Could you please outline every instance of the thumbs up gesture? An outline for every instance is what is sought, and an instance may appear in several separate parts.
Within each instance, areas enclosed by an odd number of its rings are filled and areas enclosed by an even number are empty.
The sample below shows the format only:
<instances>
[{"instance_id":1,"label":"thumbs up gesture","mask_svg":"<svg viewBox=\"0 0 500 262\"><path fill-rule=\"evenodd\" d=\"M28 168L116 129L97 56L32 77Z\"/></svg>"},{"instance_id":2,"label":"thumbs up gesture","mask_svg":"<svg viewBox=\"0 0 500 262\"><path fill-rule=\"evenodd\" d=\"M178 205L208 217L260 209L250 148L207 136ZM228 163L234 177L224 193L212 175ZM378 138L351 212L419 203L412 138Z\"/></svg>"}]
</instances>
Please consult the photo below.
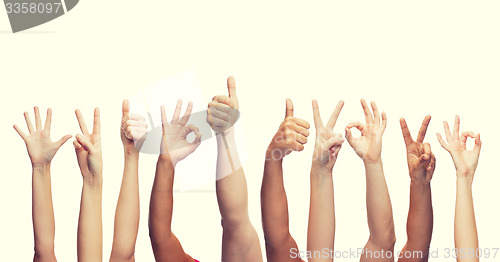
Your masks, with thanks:
<instances>
[{"instance_id":1,"label":"thumbs up gesture","mask_svg":"<svg viewBox=\"0 0 500 262\"><path fill-rule=\"evenodd\" d=\"M122 114L121 129L120 131L121 135L121 139L126 153L135 153L139 151L142 146L145 140L148 126L146 122L145 123L145 118L139 115L130 113L130 104L128 100L124 100L122 106Z\"/></svg>"},{"instance_id":2,"label":"thumbs up gesture","mask_svg":"<svg viewBox=\"0 0 500 262\"><path fill-rule=\"evenodd\" d=\"M267 150L266 157L267 160L280 160L293 151L302 151L304 148L304 144L306 144L308 140L309 132L310 125L307 121L297 118L292 115L294 110L292 101L288 98L286 101L286 112L284 121L280 125L278 130L272 140Z\"/></svg>"},{"instance_id":3,"label":"thumbs up gesture","mask_svg":"<svg viewBox=\"0 0 500 262\"><path fill-rule=\"evenodd\" d=\"M320 166L330 168L328 169L332 170L335 163L343 142L345 141L341 134L333 132L334 127L342 109L345 102L340 101L337 105L328 122L326 126L323 123L321 118L317 101L313 100L312 104L313 110L313 115L315 124L316 132L316 136L315 147L313 155L313 163L319 164Z\"/></svg>"},{"instance_id":4,"label":"thumbs up gesture","mask_svg":"<svg viewBox=\"0 0 500 262\"><path fill-rule=\"evenodd\" d=\"M229 77L227 80L227 84L229 96L225 96L221 95L215 96L208 106L207 115L207 121L212 128L216 133L222 133L228 130L235 124L239 117L239 106L237 97L236 92L235 81L233 77Z\"/></svg>"}]
</instances>

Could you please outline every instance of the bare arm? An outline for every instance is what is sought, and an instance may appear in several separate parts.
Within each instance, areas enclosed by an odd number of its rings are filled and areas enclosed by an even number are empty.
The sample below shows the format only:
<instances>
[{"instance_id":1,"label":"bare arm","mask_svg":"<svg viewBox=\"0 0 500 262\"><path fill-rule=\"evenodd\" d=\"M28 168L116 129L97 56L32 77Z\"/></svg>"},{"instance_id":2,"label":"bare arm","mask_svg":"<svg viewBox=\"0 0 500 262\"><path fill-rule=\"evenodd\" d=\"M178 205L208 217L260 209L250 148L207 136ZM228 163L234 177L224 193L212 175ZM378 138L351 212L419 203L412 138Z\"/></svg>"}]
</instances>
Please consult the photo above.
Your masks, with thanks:
<instances>
[{"instance_id":1,"label":"bare arm","mask_svg":"<svg viewBox=\"0 0 500 262\"><path fill-rule=\"evenodd\" d=\"M102 174L102 158L100 132L100 113L97 107L94 112L94 123L93 132L89 133L80 111L76 109L76 115L83 135L77 135L74 144L78 162L83 178L83 184L81 200L77 239L78 262L95 262L102 261L102 185L103 181Z\"/></svg>"},{"instance_id":2,"label":"bare arm","mask_svg":"<svg viewBox=\"0 0 500 262\"><path fill-rule=\"evenodd\" d=\"M229 96L216 96L209 105L207 119L208 122L217 134L217 146L218 150L217 161L217 174L216 189L218 202L223 224L222 256L222 260L227 261L252 261L250 262L262 261L262 256L258 236L250 221L248 211L248 199L246 179L237 154L233 126L238 117L238 101L236 95L236 89L233 77L229 77L227 81Z\"/></svg>"},{"instance_id":3,"label":"bare arm","mask_svg":"<svg viewBox=\"0 0 500 262\"><path fill-rule=\"evenodd\" d=\"M135 248L139 225L140 212L139 195L138 167L140 143L144 138L147 131L147 125L144 118L130 113L130 106L128 100L124 100L122 108L121 137L124 148L124 168L122 182L115 214L113 244L110 259L110 261L135 261ZM138 143L136 148L134 141Z\"/></svg>"},{"instance_id":4,"label":"bare arm","mask_svg":"<svg viewBox=\"0 0 500 262\"><path fill-rule=\"evenodd\" d=\"M34 237L34 248L35 252L33 260L37 262L56 261L54 250L55 226L51 190L51 177L50 168L52 159L57 151L72 135L67 135L56 142L50 141L50 130L52 115L50 107L47 111L46 125L42 129L40 113L38 107L35 107L35 129L30 121L28 112L23 113L28 127L29 135L25 134L17 125L13 125L15 129L25 142L32 165L32 213Z\"/></svg>"},{"instance_id":5,"label":"bare arm","mask_svg":"<svg viewBox=\"0 0 500 262\"><path fill-rule=\"evenodd\" d=\"M366 200L368 223L370 234L369 239L365 247L365 251L394 251L395 235L391 201L385 179L381 157L382 138L387 122L387 117L383 111L381 119L375 103L371 103L373 115L371 113L366 102L362 98L361 102L365 115L366 125L359 122L352 122L346 128L346 136L347 140L359 156L363 159L366 175ZM394 257L391 258L377 259L365 252L360 261L393 261ZM357 138L353 137L350 130L353 126L361 131L361 137Z\"/></svg>"},{"instance_id":6,"label":"bare arm","mask_svg":"<svg viewBox=\"0 0 500 262\"><path fill-rule=\"evenodd\" d=\"M172 231L171 227L173 210L173 193L175 166L180 161L196 150L201 140L201 135L196 127L192 125L185 126L189 119L192 108L192 103L188 103L188 108L182 119L178 119L183 101L179 100L171 123L168 123L164 107L161 108L163 134L162 138L161 153L158 159L155 177L151 195L149 214L149 224L150 238L156 261L169 262L191 262L195 260L185 253L179 241ZM188 143L186 137L191 132L196 133L196 140L192 143Z\"/></svg>"},{"instance_id":7,"label":"bare arm","mask_svg":"<svg viewBox=\"0 0 500 262\"><path fill-rule=\"evenodd\" d=\"M433 224L433 213L430 183L435 169L436 160L429 144L423 142L431 117L426 116L422 124L416 141L413 140L405 120L401 118L400 123L407 151L407 158L409 171L411 180L410 187L410 204L407 222L407 233L408 239L406 244L401 252L404 254L413 254L409 257L404 256L397 260L401 262L406 261L410 262L415 261L428 261L428 252L432 236Z\"/></svg>"},{"instance_id":8,"label":"bare arm","mask_svg":"<svg viewBox=\"0 0 500 262\"><path fill-rule=\"evenodd\" d=\"M448 123L444 121L444 127L447 143L442 138L440 134L437 134L439 141L443 148L449 152L452 157L456 169L457 179L457 184L455 216L455 223L454 227L455 233L455 246L458 251L457 262L479 261L475 254L469 254L469 249L476 251L479 247L478 240L478 236L475 218L472 193L472 184L479 157L482 144L479 133L475 135L473 132L468 131L464 132L460 135L460 118L456 115L453 133L450 131ZM473 150L467 150L466 146L466 142L468 138L474 139L475 144Z\"/></svg>"},{"instance_id":9,"label":"bare arm","mask_svg":"<svg viewBox=\"0 0 500 262\"><path fill-rule=\"evenodd\" d=\"M302 151L307 140L309 124L306 121L293 117L293 105L291 100L287 99L286 106L286 115L277 132L273 138L266 152L266 156L263 179L261 189L261 198L262 220L268 261L294 261L290 256L290 250L294 248L298 250L296 243L289 231L289 219L287 199L283 181L283 158L292 151ZM295 261L302 261L298 256Z\"/></svg>"},{"instance_id":10,"label":"bare arm","mask_svg":"<svg viewBox=\"0 0 500 262\"><path fill-rule=\"evenodd\" d=\"M333 130L344 103L340 101L331 116L326 126L322 122L318 105L316 100L313 101L313 113L316 130L316 138L310 176L310 204L307 243L307 249L314 254L314 252L320 252L321 256L314 255L309 261L333 261L332 255L326 256L321 251L327 250L330 254L334 250L335 226L334 192L332 171L344 140L341 135L333 132Z\"/></svg>"}]
</instances>

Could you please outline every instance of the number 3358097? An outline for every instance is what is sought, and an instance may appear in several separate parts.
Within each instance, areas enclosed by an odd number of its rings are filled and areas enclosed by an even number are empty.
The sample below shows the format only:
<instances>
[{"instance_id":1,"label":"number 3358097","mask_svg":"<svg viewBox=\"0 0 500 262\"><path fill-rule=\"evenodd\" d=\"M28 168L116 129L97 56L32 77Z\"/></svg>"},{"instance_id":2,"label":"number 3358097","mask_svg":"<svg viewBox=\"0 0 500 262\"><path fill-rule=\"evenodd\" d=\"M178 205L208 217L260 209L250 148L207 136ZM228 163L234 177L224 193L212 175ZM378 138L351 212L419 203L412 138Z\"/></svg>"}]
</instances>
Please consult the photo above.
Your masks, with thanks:
<instances>
[{"instance_id":1,"label":"number 3358097","mask_svg":"<svg viewBox=\"0 0 500 262\"><path fill-rule=\"evenodd\" d=\"M5 6L8 14L14 13L17 14L32 14L53 13L57 13L60 11L62 3L10 3L6 3Z\"/></svg>"}]
</instances>

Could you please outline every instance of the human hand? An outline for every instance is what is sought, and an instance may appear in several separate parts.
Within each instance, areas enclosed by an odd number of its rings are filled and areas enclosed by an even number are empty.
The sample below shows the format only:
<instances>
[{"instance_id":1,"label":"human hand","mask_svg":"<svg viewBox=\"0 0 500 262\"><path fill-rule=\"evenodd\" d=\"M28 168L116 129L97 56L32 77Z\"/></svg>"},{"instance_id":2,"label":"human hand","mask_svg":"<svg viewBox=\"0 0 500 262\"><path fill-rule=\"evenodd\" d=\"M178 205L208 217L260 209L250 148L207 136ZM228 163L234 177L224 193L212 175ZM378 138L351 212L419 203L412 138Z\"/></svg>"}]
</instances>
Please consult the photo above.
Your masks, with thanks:
<instances>
[{"instance_id":1,"label":"human hand","mask_svg":"<svg viewBox=\"0 0 500 262\"><path fill-rule=\"evenodd\" d=\"M366 125L364 125L358 121L352 122L347 125L345 129L346 135L345 135L348 142L355 151L358 156L362 158L365 163L370 162L375 162L380 161L381 157L382 141L382 136L385 130L387 123L387 118L385 112L382 112L381 119L375 102L371 101L371 106L374 114L371 113L365 100L361 98L361 103L365 115ZM350 128L356 127L361 132L361 136L357 138L353 137Z\"/></svg>"},{"instance_id":2,"label":"human hand","mask_svg":"<svg viewBox=\"0 0 500 262\"><path fill-rule=\"evenodd\" d=\"M435 169L436 159L434 155L431 151L431 147L429 143L423 143L427 129L431 119L431 115L427 115L424 119L420 128L416 142L413 140L404 117L400 119L400 123L407 152L407 160L410 176L412 181L429 183L431 180Z\"/></svg>"},{"instance_id":3,"label":"human hand","mask_svg":"<svg viewBox=\"0 0 500 262\"><path fill-rule=\"evenodd\" d=\"M317 101L313 100L312 104L313 108L313 113L316 130L316 138L315 147L313 155L313 163L319 164L319 166L325 167L331 170L335 163L343 142L344 142L344 139L340 133L334 133L333 129L335 125L339 115L343 107L344 103L343 101L339 101L326 126L322 122Z\"/></svg>"},{"instance_id":4,"label":"human hand","mask_svg":"<svg viewBox=\"0 0 500 262\"><path fill-rule=\"evenodd\" d=\"M78 108L75 112L82 134L76 134L76 140L72 143L74 145L78 163L81 171L84 182L95 183L93 182L98 182L102 183L102 172L103 168L101 144L100 129L100 113L99 108L95 108L94 113L94 121L92 133L89 133L82 114Z\"/></svg>"},{"instance_id":5,"label":"human hand","mask_svg":"<svg viewBox=\"0 0 500 262\"><path fill-rule=\"evenodd\" d=\"M38 107L34 107L35 117L35 129L32 124L28 112L24 112L24 116L28 127L29 135L25 134L17 125L13 125L14 128L24 141L33 167L48 165L50 164L54 156L58 150L68 139L72 137L71 135L66 135L56 142L52 142L50 138L50 132L52 117L52 110L47 108L47 115L44 128L42 129L40 112Z\"/></svg>"},{"instance_id":6,"label":"human hand","mask_svg":"<svg viewBox=\"0 0 500 262\"><path fill-rule=\"evenodd\" d=\"M130 113L130 104L128 100L124 100L122 106L122 110L121 133L121 139L126 153L138 153L142 146L146 138L148 124L145 122L145 118L139 115Z\"/></svg>"},{"instance_id":7,"label":"human hand","mask_svg":"<svg viewBox=\"0 0 500 262\"><path fill-rule=\"evenodd\" d=\"M192 102L189 102L184 116L179 120L179 118L182 106L182 100L178 100L173 118L170 124L168 123L164 106L161 107L161 112L163 132L160 158L162 160L171 161L174 166L180 161L195 151L201 141L201 134L196 126L192 125L186 126L191 114L193 106ZM196 137L193 142L187 142L187 135L192 132L196 135Z\"/></svg>"},{"instance_id":8,"label":"human hand","mask_svg":"<svg viewBox=\"0 0 500 262\"><path fill-rule=\"evenodd\" d=\"M293 151L302 151L304 148L304 146L307 142L307 138L309 134L308 130L310 126L308 122L304 120L297 118L293 116L293 104L291 100L287 98L286 103L286 112L284 121L280 124L279 128L268 147L266 154L266 160L280 160Z\"/></svg>"},{"instance_id":9,"label":"human hand","mask_svg":"<svg viewBox=\"0 0 500 262\"><path fill-rule=\"evenodd\" d=\"M238 100L236 94L235 80L232 76L227 79L227 83L229 96L225 96L219 95L214 97L212 101L209 103L207 113L207 122L217 134L220 133L231 133L232 128L238 119L239 117L239 107Z\"/></svg>"},{"instance_id":10,"label":"human hand","mask_svg":"<svg viewBox=\"0 0 500 262\"><path fill-rule=\"evenodd\" d=\"M460 119L458 115L455 118L453 134L451 134L448 123L444 120L444 127L447 143L442 138L438 132L437 137L442 147L449 152L452 157L457 173L457 178L467 178L471 183L473 179L475 171L477 167L482 143L480 139L480 134L475 135L472 131L466 131L459 135L460 127ZM467 138L474 138L475 144L472 150L467 150L466 145Z\"/></svg>"}]
</instances>

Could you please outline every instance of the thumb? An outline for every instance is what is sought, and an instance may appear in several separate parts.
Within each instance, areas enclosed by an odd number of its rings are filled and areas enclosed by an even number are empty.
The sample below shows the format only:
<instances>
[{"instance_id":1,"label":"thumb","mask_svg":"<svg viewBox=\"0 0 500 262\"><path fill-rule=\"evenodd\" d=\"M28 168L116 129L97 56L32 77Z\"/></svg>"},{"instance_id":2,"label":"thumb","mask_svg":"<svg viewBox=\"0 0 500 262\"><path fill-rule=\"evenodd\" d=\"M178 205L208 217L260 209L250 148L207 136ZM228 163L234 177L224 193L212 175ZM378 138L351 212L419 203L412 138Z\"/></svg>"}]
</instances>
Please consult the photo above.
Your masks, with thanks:
<instances>
[{"instance_id":1,"label":"thumb","mask_svg":"<svg viewBox=\"0 0 500 262\"><path fill-rule=\"evenodd\" d=\"M417 159L420 161L418 162L423 164L428 162L430 158L431 157L427 154L423 154Z\"/></svg>"},{"instance_id":2,"label":"thumb","mask_svg":"<svg viewBox=\"0 0 500 262\"><path fill-rule=\"evenodd\" d=\"M130 104L128 100L126 98L124 101L123 99L122 110L122 115L123 117L129 114L130 108Z\"/></svg>"},{"instance_id":3,"label":"thumb","mask_svg":"<svg viewBox=\"0 0 500 262\"><path fill-rule=\"evenodd\" d=\"M286 113L285 118L288 117L292 117L293 115L294 107L293 109L293 104L291 100L292 99L287 98L286 101Z\"/></svg>"},{"instance_id":4,"label":"thumb","mask_svg":"<svg viewBox=\"0 0 500 262\"><path fill-rule=\"evenodd\" d=\"M235 81L234 77L230 76L227 80L228 91L230 99L231 98L237 98L236 91Z\"/></svg>"},{"instance_id":5,"label":"thumb","mask_svg":"<svg viewBox=\"0 0 500 262\"><path fill-rule=\"evenodd\" d=\"M66 135L63 137L55 143L57 148L58 149L69 139L73 136L71 135Z\"/></svg>"}]
</instances>

